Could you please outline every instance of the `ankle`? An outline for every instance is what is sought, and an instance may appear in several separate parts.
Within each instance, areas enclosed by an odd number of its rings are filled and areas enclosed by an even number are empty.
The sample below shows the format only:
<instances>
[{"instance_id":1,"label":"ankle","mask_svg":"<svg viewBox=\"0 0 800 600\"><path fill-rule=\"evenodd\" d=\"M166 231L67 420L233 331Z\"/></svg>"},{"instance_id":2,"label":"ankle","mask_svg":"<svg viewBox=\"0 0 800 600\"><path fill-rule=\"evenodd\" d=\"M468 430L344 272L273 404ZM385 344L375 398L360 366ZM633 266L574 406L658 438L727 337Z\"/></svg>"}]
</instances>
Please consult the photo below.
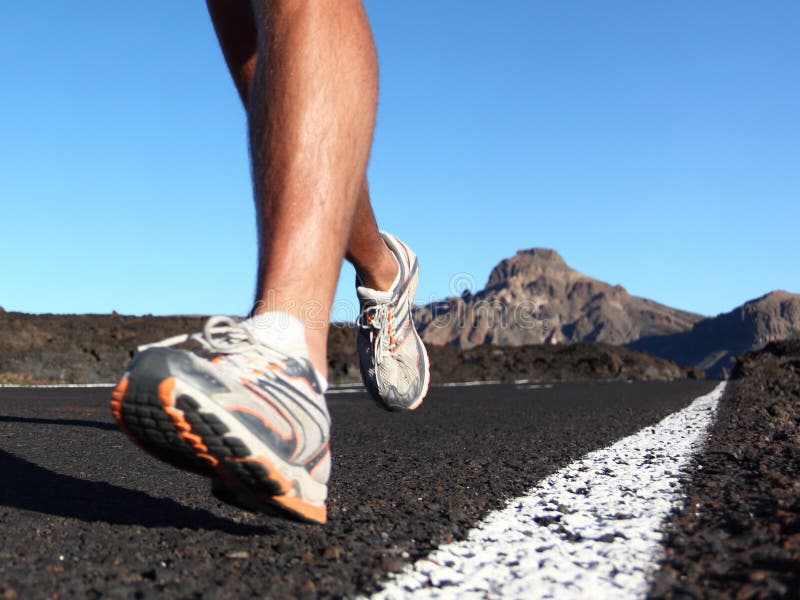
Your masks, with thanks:
<instances>
[{"instance_id":1,"label":"ankle","mask_svg":"<svg viewBox=\"0 0 800 600\"><path fill-rule=\"evenodd\" d=\"M379 291L388 291L394 284L400 269L397 259L392 251L385 244L382 244L383 252L368 264L357 265L356 270L365 287Z\"/></svg>"},{"instance_id":2,"label":"ankle","mask_svg":"<svg viewBox=\"0 0 800 600\"><path fill-rule=\"evenodd\" d=\"M323 331L306 328L306 341L308 349L308 358L319 375L327 381L328 370L327 367L327 329Z\"/></svg>"},{"instance_id":3,"label":"ankle","mask_svg":"<svg viewBox=\"0 0 800 600\"><path fill-rule=\"evenodd\" d=\"M319 375L327 382L327 354L325 350L320 351L309 349L309 359L312 364Z\"/></svg>"}]
</instances>

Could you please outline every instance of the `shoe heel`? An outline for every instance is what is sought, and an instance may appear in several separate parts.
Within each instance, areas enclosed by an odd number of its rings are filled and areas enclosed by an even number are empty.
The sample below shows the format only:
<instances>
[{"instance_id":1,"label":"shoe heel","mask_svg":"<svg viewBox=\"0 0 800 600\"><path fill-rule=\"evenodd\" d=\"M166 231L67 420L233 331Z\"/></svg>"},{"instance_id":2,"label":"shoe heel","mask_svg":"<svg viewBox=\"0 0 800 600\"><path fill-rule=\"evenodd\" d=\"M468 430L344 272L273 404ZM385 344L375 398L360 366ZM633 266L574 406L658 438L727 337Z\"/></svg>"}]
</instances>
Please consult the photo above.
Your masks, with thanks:
<instances>
[{"instance_id":1,"label":"shoe heel","mask_svg":"<svg viewBox=\"0 0 800 600\"><path fill-rule=\"evenodd\" d=\"M418 285L419 277L419 272L416 268L409 282L409 305L413 304L416 294Z\"/></svg>"}]
</instances>

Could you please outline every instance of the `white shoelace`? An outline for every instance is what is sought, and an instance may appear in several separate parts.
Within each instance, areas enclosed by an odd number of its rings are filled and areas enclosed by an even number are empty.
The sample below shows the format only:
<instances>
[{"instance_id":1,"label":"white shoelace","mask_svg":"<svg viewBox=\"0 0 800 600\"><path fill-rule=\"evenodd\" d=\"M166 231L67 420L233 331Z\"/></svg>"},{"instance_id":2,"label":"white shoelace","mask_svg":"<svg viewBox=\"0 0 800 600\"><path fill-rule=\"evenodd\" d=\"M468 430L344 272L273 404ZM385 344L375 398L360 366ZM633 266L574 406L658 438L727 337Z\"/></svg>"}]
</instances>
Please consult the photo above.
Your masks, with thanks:
<instances>
[{"instance_id":1,"label":"white shoelace","mask_svg":"<svg viewBox=\"0 0 800 600\"><path fill-rule=\"evenodd\" d=\"M213 352L227 354L240 353L249 350L265 348L257 340L251 331L239 322L227 316L212 316L205 323L201 332L180 335L167 338L158 342L142 345L136 349L141 352L150 348L169 347L193 340L198 342L205 348Z\"/></svg>"},{"instance_id":2,"label":"white shoelace","mask_svg":"<svg viewBox=\"0 0 800 600\"><path fill-rule=\"evenodd\" d=\"M374 353L376 365L381 364L384 356L384 348L390 352L394 346L390 343L388 329L390 322L388 314L390 305L382 303L376 303L365 307L359 315L357 321L357 325L363 329L374 333L373 343L378 350Z\"/></svg>"},{"instance_id":3,"label":"white shoelace","mask_svg":"<svg viewBox=\"0 0 800 600\"><path fill-rule=\"evenodd\" d=\"M136 348L139 352L152 348L162 348L174 346L190 341L196 341L206 350L215 355L226 354L226 359L217 365L224 369L252 369L252 360L256 354L259 359L272 364L286 360L289 356L283 352L262 343L250 329L238 320L225 316L212 316L205 323L202 331L170 337L158 342L143 345ZM311 367L322 393L327 389L327 379ZM279 374L266 368L259 376L277 380Z\"/></svg>"},{"instance_id":4,"label":"white shoelace","mask_svg":"<svg viewBox=\"0 0 800 600\"><path fill-rule=\"evenodd\" d=\"M392 353L392 358L412 372L416 370L416 366L409 357L401 353L393 353L398 344L392 341L388 325L395 326L389 316L390 305L385 303L377 303L365 307L359 315L356 324L363 329L371 332L375 331L373 340L375 348L374 355L376 367L382 364L387 352Z\"/></svg>"}]
</instances>

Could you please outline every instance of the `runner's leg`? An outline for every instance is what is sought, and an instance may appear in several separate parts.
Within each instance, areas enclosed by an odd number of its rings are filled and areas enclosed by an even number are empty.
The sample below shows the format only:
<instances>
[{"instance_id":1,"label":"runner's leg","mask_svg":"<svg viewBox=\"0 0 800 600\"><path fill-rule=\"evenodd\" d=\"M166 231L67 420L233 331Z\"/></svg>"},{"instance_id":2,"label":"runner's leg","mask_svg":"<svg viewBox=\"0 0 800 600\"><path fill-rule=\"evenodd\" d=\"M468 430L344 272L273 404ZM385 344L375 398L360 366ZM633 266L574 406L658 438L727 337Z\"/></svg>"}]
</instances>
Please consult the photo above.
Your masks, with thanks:
<instances>
[{"instance_id":1,"label":"runner's leg","mask_svg":"<svg viewBox=\"0 0 800 600\"><path fill-rule=\"evenodd\" d=\"M246 108L250 106L250 96L258 55L258 29L250 0L208 0L208 6L223 53L241 99ZM364 178L359 195L345 257L354 265L365 285L374 289L388 289L392 283L397 271L395 260L380 235L371 205L366 178Z\"/></svg>"}]
</instances>

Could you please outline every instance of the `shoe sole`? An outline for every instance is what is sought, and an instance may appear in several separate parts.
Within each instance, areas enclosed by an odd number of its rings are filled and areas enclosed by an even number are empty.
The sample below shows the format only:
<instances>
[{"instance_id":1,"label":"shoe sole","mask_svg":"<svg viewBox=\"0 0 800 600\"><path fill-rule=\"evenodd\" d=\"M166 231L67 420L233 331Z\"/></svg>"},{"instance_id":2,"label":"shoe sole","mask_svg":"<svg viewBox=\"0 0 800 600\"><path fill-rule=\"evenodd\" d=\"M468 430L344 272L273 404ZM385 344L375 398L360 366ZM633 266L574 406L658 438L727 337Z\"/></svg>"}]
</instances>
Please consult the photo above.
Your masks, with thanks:
<instances>
[{"instance_id":1,"label":"shoe sole","mask_svg":"<svg viewBox=\"0 0 800 600\"><path fill-rule=\"evenodd\" d=\"M219 498L238 506L246 505L247 509L272 515L286 516L305 522L323 524L327 518L325 505L307 501L296 495L287 494L310 478L307 472L282 460L255 439L252 433L233 416L202 393L188 388L177 391L177 381L174 376L160 377L138 372L135 381L126 376L118 384L112 393L110 408L120 429L137 445L153 456L175 467L223 482L232 490L246 499L239 501L232 497Z\"/></svg>"}]
</instances>

